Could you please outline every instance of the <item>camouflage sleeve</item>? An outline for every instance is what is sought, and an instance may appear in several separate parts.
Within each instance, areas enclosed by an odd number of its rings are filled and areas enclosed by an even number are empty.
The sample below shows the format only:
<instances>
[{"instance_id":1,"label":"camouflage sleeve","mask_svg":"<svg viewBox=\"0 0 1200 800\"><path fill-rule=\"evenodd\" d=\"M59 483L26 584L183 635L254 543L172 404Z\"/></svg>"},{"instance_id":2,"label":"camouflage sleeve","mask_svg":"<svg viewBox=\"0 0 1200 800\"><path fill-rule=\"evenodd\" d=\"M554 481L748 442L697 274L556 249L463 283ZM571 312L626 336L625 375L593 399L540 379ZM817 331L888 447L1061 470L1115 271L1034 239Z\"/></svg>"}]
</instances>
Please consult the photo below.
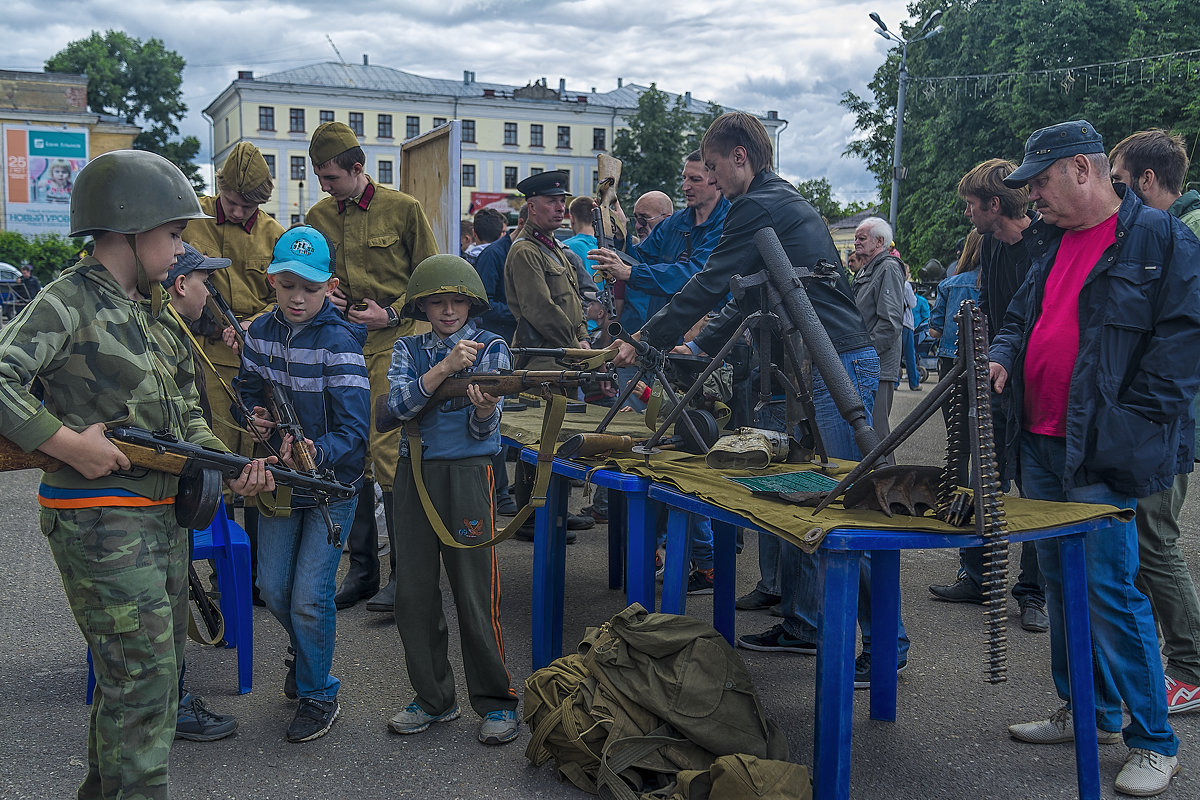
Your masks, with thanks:
<instances>
[{"instance_id":1,"label":"camouflage sleeve","mask_svg":"<svg viewBox=\"0 0 1200 800\"><path fill-rule=\"evenodd\" d=\"M0 331L0 433L28 452L33 451L62 427L62 421L49 412L32 393L32 383L38 375L54 371L65 362L72 332L76 325L69 308L53 293L41 292L19 316Z\"/></svg>"}]
</instances>

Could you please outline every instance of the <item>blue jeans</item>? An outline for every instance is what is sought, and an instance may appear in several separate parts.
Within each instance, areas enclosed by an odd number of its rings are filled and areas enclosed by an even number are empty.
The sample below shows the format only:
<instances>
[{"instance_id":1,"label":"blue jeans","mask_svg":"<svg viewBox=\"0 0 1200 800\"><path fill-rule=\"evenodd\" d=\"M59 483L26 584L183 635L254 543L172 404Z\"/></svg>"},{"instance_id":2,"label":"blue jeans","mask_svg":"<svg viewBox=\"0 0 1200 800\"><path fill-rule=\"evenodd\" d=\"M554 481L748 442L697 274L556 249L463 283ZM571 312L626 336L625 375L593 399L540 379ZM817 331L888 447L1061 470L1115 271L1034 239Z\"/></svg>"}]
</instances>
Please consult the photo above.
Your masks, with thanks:
<instances>
[{"instance_id":1,"label":"blue jeans","mask_svg":"<svg viewBox=\"0 0 1200 800\"><path fill-rule=\"evenodd\" d=\"M781 579L784 616L783 625L790 635L814 641L817 633L816 618L821 586L818 578L817 559L793 544L781 548ZM855 460L861 458L851 425L842 417L819 370L814 367L812 375L816 420L830 457ZM853 383L869 419L873 411L874 395L879 383L879 359L874 349L868 347L840 355L842 364ZM860 560L858 619L865 653L871 653L870 591L871 562L869 553L864 553ZM897 649L898 660L906 660L910 642L901 619L899 626Z\"/></svg>"},{"instance_id":2,"label":"blue jeans","mask_svg":"<svg viewBox=\"0 0 1200 800\"><path fill-rule=\"evenodd\" d=\"M1097 727L1110 732L1122 729L1122 700L1128 708L1131 720L1124 732L1125 744L1170 756L1176 754L1179 744L1168 722L1162 662L1150 602L1133 584L1138 570L1137 526L1132 521L1086 536L1085 559L1092 642ZM1065 439L1022 432L1020 447L1021 489L1032 499L1105 504L1133 509L1137 501L1101 483L1064 490ZM1044 577L1050 628L1052 673L1059 698L1070 701L1065 639L1061 563L1056 541L1037 542L1039 563Z\"/></svg>"},{"instance_id":3,"label":"blue jeans","mask_svg":"<svg viewBox=\"0 0 1200 800\"><path fill-rule=\"evenodd\" d=\"M920 382L915 341L915 333L913 329L903 326L902 333L902 352L904 365L907 375L910 389L915 390L919 388Z\"/></svg>"},{"instance_id":4,"label":"blue jeans","mask_svg":"<svg viewBox=\"0 0 1200 800\"><path fill-rule=\"evenodd\" d=\"M318 508L295 509L288 517L261 517L258 546L259 565L257 583L263 601L287 632L296 656L296 678L299 696L325 701L336 698L340 682L330 672L335 641L336 608L334 604L335 580L342 549L329 543L327 526ZM356 497L329 505L332 521L348 531L357 501Z\"/></svg>"}]
</instances>

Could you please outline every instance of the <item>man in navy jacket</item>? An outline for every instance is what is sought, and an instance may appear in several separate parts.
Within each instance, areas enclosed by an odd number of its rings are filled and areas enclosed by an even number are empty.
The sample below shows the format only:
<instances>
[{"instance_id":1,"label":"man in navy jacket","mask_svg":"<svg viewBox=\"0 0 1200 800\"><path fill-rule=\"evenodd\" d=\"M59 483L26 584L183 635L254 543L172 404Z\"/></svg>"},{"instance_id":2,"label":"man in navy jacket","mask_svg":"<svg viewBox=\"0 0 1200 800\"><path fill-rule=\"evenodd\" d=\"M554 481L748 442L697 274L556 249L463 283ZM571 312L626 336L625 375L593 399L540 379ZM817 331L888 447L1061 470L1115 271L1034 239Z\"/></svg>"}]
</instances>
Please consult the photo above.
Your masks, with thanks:
<instances>
[{"instance_id":1,"label":"man in navy jacket","mask_svg":"<svg viewBox=\"0 0 1200 800\"><path fill-rule=\"evenodd\" d=\"M1033 263L1005 318L1005 324L990 351L992 388L1003 395L1010 439L1019 438L1022 491L1030 498L1135 507L1137 499L1171 486L1175 475L1192 470L1192 401L1200 381L1200 244L1185 226L1165 212L1145 206L1134 192L1113 185L1101 137L1085 119L1040 129L1028 139L1023 165L1003 181L1012 188L1027 184L1039 218L1023 235ZM1061 562L1054 542L1038 543L1050 618L1052 672L1059 696L1067 703L1047 720L1010 726L1012 737L1037 744L1073 740L1072 711L1095 718L1101 743L1121 741L1123 701L1131 718L1122 735L1130 751L1114 787L1121 793L1148 797L1164 791L1178 770L1178 742L1168 722L1161 657L1149 600L1133 585L1138 566L1137 527L1129 521L1089 537L1086 549L1087 584L1096 678L1095 709L1071 708L1065 649Z\"/></svg>"}]
</instances>

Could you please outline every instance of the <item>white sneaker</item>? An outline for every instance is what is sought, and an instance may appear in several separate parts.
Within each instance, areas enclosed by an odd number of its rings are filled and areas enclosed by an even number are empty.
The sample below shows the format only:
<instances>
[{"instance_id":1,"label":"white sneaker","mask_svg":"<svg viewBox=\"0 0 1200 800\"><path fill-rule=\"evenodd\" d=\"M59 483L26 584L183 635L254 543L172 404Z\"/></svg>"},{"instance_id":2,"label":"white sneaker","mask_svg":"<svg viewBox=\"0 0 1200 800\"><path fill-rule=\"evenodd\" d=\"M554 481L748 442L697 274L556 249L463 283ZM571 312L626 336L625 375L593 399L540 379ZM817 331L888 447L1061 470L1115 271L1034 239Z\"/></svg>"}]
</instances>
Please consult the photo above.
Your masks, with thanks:
<instances>
[{"instance_id":1,"label":"white sneaker","mask_svg":"<svg viewBox=\"0 0 1200 800\"><path fill-rule=\"evenodd\" d=\"M1151 751L1139 748L1131 748L1128 756L1115 782L1116 791L1123 794L1141 797L1155 796L1167 789L1171 780L1180 770L1176 756L1167 756Z\"/></svg>"},{"instance_id":2,"label":"white sneaker","mask_svg":"<svg viewBox=\"0 0 1200 800\"><path fill-rule=\"evenodd\" d=\"M1065 705L1053 713L1048 720L1009 725L1009 733L1015 739L1034 744L1055 744L1075 741L1070 708ZM1099 744L1116 744L1122 741L1121 733L1097 729L1097 737Z\"/></svg>"}]
</instances>

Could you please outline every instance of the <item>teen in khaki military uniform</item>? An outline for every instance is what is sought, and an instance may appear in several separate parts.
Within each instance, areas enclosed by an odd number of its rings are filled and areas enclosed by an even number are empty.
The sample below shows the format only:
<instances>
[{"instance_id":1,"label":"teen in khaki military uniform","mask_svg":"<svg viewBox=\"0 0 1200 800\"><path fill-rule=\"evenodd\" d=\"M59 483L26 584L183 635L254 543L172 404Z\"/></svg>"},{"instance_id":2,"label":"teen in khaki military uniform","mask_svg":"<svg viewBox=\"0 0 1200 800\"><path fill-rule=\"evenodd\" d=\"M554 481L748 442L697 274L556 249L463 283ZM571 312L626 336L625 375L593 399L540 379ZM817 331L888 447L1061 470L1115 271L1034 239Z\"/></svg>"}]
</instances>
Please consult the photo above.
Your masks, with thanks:
<instances>
[{"instance_id":1,"label":"teen in khaki military uniform","mask_svg":"<svg viewBox=\"0 0 1200 800\"><path fill-rule=\"evenodd\" d=\"M215 177L218 195L199 198L201 208L208 217L191 222L183 234L183 239L207 257L230 259L230 267L212 273L211 280L246 329L251 320L274 307L274 295L266 279L266 270L271 260L274 245L284 231L283 226L258 207L270 199L274 186L266 161L258 149L249 142L238 142ZM226 344L221 335L227 323L218 316L205 335L197 337L204 354L217 370L217 376L206 368L201 376L211 403L212 430L231 451L249 457L255 454L255 443L250 433L232 418L230 397L219 383L229 387L239 372L240 355ZM251 542L251 568L255 599L258 603L257 570L258 511L251 503L244 510L245 527Z\"/></svg>"},{"instance_id":2,"label":"teen in khaki military uniform","mask_svg":"<svg viewBox=\"0 0 1200 800\"><path fill-rule=\"evenodd\" d=\"M0 335L0 433L28 452L36 449L65 463L64 468L44 473L38 493L41 529L57 564L71 610L89 646L98 683L89 728L87 774L78 792L78 798L167 798L168 756L176 725L179 676L187 625L188 536L174 518L177 477L153 470L139 478L113 472L130 469L129 459L104 436L105 426L117 423L167 431L180 439L220 450L224 448L201 418L191 354L178 323L165 307L166 293L159 284L183 249L181 234L189 219L204 218L188 180L171 162L147 151L108 152L90 161L78 175L70 206L71 236L95 236L95 255L81 260L48 285ZM275 486L261 461L253 461L229 488L250 495ZM30 391L36 384L45 403Z\"/></svg>"},{"instance_id":3,"label":"teen in khaki military uniform","mask_svg":"<svg viewBox=\"0 0 1200 800\"><path fill-rule=\"evenodd\" d=\"M531 176L520 182L516 188L527 196L528 220L509 251L505 265L505 287L509 306L517 322L513 345L517 347L589 347L575 270L552 235L564 218L568 175L563 171L550 171ZM525 357L518 361L518 367L534 369L558 369L552 357Z\"/></svg>"},{"instance_id":4,"label":"teen in khaki military uniform","mask_svg":"<svg viewBox=\"0 0 1200 800\"><path fill-rule=\"evenodd\" d=\"M423 259L438 252L432 229L416 198L376 183L363 171L366 158L353 131L342 122L323 123L314 131L309 150L314 170L327 197L312 205L305 222L323 232L335 246L338 287L330 299L349 321L367 326L368 334L364 352L369 374L372 398L389 391L387 374L394 342L401 336L424 332L428 327L400 317L411 272ZM339 608L348 607L364 597L370 597L368 609L391 612L394 604L394 578L372 598L379 579L377 545L373 529L374 487L366 480L350 535L351 568L335 600ZM395 571L395 543L391 494L400 442L400 430L380 434L371 422L369 452L375 479L383 489L393 575Z\"/></svg>"}]
</instances>

